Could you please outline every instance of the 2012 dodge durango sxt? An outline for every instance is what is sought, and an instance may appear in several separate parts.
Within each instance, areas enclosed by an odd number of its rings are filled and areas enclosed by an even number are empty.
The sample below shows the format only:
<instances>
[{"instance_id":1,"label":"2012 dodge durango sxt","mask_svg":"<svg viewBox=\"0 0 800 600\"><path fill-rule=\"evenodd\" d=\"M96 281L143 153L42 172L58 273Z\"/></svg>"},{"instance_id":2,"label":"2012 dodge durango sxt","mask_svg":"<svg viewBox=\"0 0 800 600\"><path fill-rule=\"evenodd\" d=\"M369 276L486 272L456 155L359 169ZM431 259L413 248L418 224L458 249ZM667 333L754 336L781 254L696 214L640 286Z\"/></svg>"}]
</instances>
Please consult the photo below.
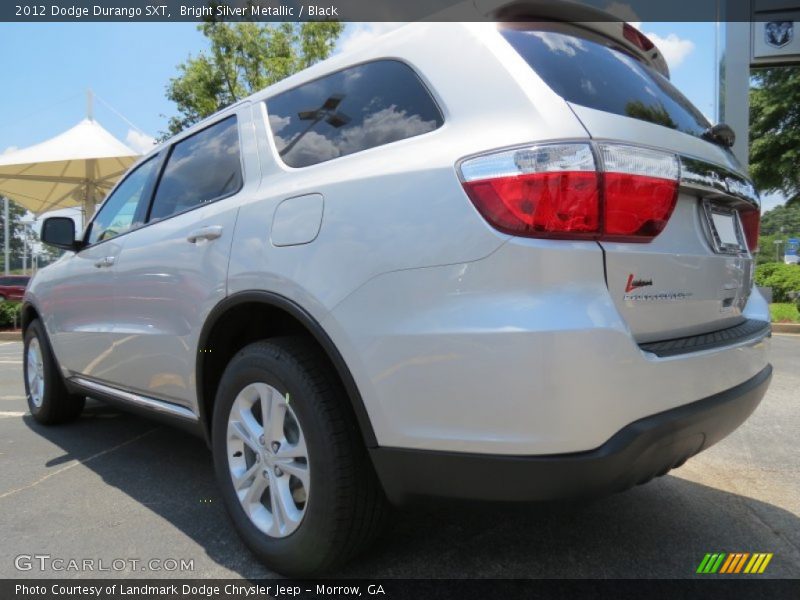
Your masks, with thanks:
<instances>
[{"instance_id":1,"label":"2012 dodge durango sxt","mask_svg":"<svg viewBox=\"0 0 800 600\"><path fill-rule=\"evenodd\" d=\"M666 472L730 433L756 408L770 380L768 306L753 286L753 258L759 227L759 197L730 150L732 131L725 125L712 126L669 81L665 60L648 39L624 23L411 24L356 52L337 55L237 103L153 149L121 180L80 236L65 218L50 218L43 224L42 239L69 252L35 276L24 299L25 381L30 411L43 424L77 417L87 395L173 420L207 437L227 510L242 538L267 565L288 575L327 572L366 546L386 519L386 505L428 495L491 500L539 500L615 492Z\"/></svg>"}]
</instances>

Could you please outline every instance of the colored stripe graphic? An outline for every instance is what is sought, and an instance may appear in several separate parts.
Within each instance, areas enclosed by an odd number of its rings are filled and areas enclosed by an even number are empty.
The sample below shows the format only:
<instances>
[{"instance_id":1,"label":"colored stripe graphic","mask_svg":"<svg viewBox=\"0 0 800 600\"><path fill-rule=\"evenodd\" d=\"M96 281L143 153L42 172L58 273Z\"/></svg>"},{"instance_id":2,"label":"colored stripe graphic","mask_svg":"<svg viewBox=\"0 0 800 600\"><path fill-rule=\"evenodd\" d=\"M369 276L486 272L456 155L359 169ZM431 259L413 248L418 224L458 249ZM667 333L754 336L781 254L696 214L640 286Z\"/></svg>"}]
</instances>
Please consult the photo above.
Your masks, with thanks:
<instances>
[{"instance_id":1,"label":"colored stripe graphic","mask_svg":"<svg viewBox=\"0 0 800 600\"><path fill-rule=\"evenodd\" d=\"M753 573L757 572L756 570L762 561L763 559L763 554L758 553L754 553L751 558L749 562L745 568L744 573L748 574L752 572Z\"/></svg>"},{"instance_id":2,"label":"colored stripe graphic","mask_svg":"<svg viewBox=\"0 0 800 600\"><path fill-rule=\"evenodd\" d=\"M732 573L741 557L741 553L731 553L729 559L720 571L720 573Z\"/></svg>"},{"instance_id":3,"label":"colored stripe graphic","mask_svg":"<svg viewBox=\"0 0 800 600\"><path fill-rule=\"evenodd\" d=\"M734 573L742 557L742 553L735 553L734 559L729 566L727 570L723 571L725 573Z\"/></svg>"},{"instance_id":4,"label":"colored stripe graphic","mask_svg":"<svg viewBox=\"0 0 800 600\"><path fill-rule=\"evenodd\" d=\"M706 553L704 557L697 569L695 573L706 573L705 569L710 560L710 559L712 555L710 553Z\"/></svg>"},{"instance_id":5,"label":"colored stripe graphic","mask_svg":"<svg viewBox=\"0 0 800 600\"><path fill-rule=\"evenodd\" d=\"M709 561L710 561L711 555L710 553L706 553L703 559L699 565L696 570L696 573L700 574L705 572L705 569Z\"/></svg>"},{"instance_id":6,"label":"colored stripe graphic","mask_svg":"<svg viewBox=\"0 0 800 600\"><path fill-rule=\"evenodd\" d=\"M767 566L773 557L773 553L707 553L697 568L695 573L702 574L738 574L742 573L747 574L760 574L765 572Z\"/></svg>"},{"instance_id":7,"label":"colored stripe graphic","mask_svg":"<svg viewBox=\"0 0 800 600\"><path fill-rule=\"evenodd\" d=\"M727 559L722 566L721 570L719 571L722 573L727 573L731 565L734 561L735 560L737 555L735 554L729 554Z\"/></svg>"},{"instance_id":8,"label":"colored stripe graphic","mask_svg":"<svg viewBox=\"0 0 800 600\"><path fill-rule=\"evenodd\" d=\"M748 553L744 553L741 557L736 566L735 571L732 570L732 572L739 573L742 569L747 559L751 555Z\"/></svg>"},{"instance_id":9,"label":"colored stripe graphic","mask_svg":"<svg viewBox=\"0 0 800 600\"><path fill-rule=\"evenodd\" d=\"M725 553L719 553L718 557L711 567L709 571L711 573L716 573L720 567L726 555Z\"/></svg>"},{"instance_id":10,"label":"colored stripe graphic","mask_svg":"<svg viewBox=\"0 0 800 600\"><path fill-rule=\"evenodd\" d=\"M773 556L773 553L767 553L758 571L758 573L763 573L771 560Z\"/></svg>"},{"instance_id":11,"label":"colored stripe graphic","mask_svg":"<svg viewBox=\"0 0 800 600\"><path fill-rule=\"evenodd\" d=\"M698 567L696 572L704 574L716 573L726 555L725 553L707 553L701 563Z\"/></svg>"}]
</instances>

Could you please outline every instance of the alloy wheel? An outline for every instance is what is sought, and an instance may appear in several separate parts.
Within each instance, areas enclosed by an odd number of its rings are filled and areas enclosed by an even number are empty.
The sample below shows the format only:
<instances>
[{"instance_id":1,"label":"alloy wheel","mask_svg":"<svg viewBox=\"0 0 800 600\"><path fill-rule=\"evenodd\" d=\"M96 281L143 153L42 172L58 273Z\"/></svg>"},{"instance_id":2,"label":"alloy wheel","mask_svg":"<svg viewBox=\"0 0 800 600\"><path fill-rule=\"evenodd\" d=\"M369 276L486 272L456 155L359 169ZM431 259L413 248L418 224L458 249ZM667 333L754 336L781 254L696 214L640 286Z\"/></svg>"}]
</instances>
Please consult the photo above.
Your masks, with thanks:
<instances>
[{"instance_id":1,"label":"alloy wheel","mask_svg":"<svg viewBox=\"0 0 800 600\"><path fill-rule=\"evenodd\" d=\"M228 418L227 437L228 465L235 492L246 514L257 528L271 537L278 538L286 537L296 530L302 521L307 509L310 487L310 467L305 439L300 423L290 403L290 396L265 383L252 383L243 388L235 398Z\"/></svg>"},{"instance_id":2,"label":"alloy wheel","mask_svg":"<svg viewBox=\"0 0 800 600\"><path fill-rule=\"evenodd\" d=\"M28 386L28 390L32 402L35 407L40 408L42 404L45 390L44 373L44 362L41 347L38 338L34 337L29 342L26 356L27 366L26 373Z\"/></svg>"}]
</instances>

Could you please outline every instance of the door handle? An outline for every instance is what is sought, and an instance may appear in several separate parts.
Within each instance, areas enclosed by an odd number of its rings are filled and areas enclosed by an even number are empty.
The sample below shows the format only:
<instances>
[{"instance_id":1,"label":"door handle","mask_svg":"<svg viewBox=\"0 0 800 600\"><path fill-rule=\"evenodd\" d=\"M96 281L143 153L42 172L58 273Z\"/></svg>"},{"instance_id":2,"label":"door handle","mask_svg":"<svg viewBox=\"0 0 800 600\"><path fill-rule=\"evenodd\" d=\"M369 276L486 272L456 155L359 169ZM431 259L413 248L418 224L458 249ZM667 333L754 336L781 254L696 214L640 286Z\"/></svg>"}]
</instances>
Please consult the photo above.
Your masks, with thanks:
<instances>
[{"instance_id":1,"label":"door handle","mask_svg":"<svg viewBox=\"0 0 800 600\"><path fill-rule=\"evenodd\" d=\"M115 256L106 256L95 262L94 266L98 268L110 267L114 265L115 260Z\"/></svg>"},{"instance_id":2,"label":"door handle","mask_svg":"<svg viewBox=\"0 0 800 600\"><path fill-rule=\"evenodd\" d=\"M209 226L198 229L190 233L186 238L189 243L197 243L198 241L205 240L210 241L221 237L223 230L222 226L216 225L213 226Z\"/></svg>"}]
</instances>

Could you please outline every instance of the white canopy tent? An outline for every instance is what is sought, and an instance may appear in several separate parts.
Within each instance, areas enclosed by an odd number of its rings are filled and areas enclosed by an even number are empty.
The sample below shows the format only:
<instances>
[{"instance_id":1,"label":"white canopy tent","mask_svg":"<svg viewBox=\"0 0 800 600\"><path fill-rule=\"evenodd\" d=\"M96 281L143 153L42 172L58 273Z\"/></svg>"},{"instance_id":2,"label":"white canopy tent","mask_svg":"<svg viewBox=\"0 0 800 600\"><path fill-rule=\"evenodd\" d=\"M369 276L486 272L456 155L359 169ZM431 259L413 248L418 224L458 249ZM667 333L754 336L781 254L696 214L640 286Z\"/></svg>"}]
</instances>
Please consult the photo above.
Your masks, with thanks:
<instances>
[{"instance_id":1,"label":"white canopy tent","mask_svg":"<svg viewBox=\"0 0 800 600\"><path fill-rule=\"evenodd\" d=\"M5 275L9 270L9 224L8 197L38 217L46 212L63 208L78 207L83 211L83 222L93 214L95 207L133 163L139 158L139 154L118 140L93 119L93 93L89 90L87 98L87 117L72 128L44 142L0 156L0 195L4 201L5 245Z\"/></svg>"},{"instance_id":2,"label":"white canopy tent","mask_svg":"<svg viewBox=\"0 0 800 600\"><path fill-rule=\"evenodd\" d=\"M82 207L86 216L91 216L97 203L101 201L117 181L138 158L138 154L114 137L90 117L65 132L43 143L0 156L0 196L6 196L38 216L45 212L57 209L78 206Z\"/></svg>"}]
</instances>

